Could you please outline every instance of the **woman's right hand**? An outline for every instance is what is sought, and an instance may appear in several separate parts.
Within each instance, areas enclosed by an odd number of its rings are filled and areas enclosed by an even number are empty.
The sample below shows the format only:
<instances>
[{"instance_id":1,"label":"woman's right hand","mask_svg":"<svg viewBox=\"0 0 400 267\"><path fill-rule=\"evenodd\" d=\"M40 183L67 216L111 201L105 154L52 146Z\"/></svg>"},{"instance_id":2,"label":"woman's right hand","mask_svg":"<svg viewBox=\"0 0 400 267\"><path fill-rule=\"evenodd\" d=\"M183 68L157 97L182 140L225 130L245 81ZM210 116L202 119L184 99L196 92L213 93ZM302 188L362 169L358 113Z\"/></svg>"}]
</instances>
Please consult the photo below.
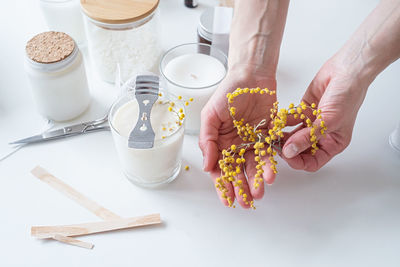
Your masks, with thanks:
<instances>
[{"instance_id":1,"label":"woman's right hand","mask_svg":"<svg viewBox=\"0 0 400 267\"><path fill-rule=\"evenodd\" d=\"M267 88L274 91L276 90L276 82L275 77L269 77L249 71L245 68L240 68L229 72L217 90L203 109L201 115L201 127L199 141L199 145L203 153L204 171L209 172L215 185L216 179L221 176L221 171L218 163L223 149L229 148L233 144L237 145L243 142L237 134L237 130L234 126L232 118L229 112L227 94L239 88ZM269 118L268 113L276 99L276 95L243 94L239 96L233 105L236 109L236 117L239 121L242 118L252 125L256 125L265 118ZM250 207L250 202L254 199L258 199L262 197L264 193L264 187L262 182L256 190L253 185L256 171L254 159L254 150L248 150L245 154L245 163L248 179L244 176L243 172L238 175L238 179L242 180L244 193L247 195L246 202L239 195L239 188L235 187L230 183L225 185L228 191L225 195L230 198L233 204L235 197L241 206L245 208ZM269 161L266 160L267 164L264 167L263 179L270 184L274 181L275 175L269 166ZM221 192L217 189L217 192L221 200L225 205L229 205L227 199L222 196Z\"/></svg>"}]
</instances>

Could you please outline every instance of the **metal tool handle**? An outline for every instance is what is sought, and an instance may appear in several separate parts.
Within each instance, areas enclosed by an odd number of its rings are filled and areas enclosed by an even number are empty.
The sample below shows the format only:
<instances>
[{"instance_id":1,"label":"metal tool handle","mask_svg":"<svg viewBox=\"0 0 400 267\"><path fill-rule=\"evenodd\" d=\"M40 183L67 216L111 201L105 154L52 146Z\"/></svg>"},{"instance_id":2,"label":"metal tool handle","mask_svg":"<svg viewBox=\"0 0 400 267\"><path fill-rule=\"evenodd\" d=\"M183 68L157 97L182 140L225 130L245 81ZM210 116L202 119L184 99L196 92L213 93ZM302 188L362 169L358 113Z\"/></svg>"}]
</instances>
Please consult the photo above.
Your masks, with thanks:
<instances>
[{"instance_id":1,"label":"metal tool handle","mask_svg":"<svg viewBox=\"0 0 400 267\"><path fill-rule=\"evenodd\" d=\"M128 147L132 148L143 149L152 148L154 144L155 134L151 124L151 111L154 104L157 100L159 96L158 94L159 90L159 80L157 76L147 75L137 76L136 81L135 94L139 107L139 113L137 123L132 131L129 136L128 143Z\"/></svg>"}]
</instances>

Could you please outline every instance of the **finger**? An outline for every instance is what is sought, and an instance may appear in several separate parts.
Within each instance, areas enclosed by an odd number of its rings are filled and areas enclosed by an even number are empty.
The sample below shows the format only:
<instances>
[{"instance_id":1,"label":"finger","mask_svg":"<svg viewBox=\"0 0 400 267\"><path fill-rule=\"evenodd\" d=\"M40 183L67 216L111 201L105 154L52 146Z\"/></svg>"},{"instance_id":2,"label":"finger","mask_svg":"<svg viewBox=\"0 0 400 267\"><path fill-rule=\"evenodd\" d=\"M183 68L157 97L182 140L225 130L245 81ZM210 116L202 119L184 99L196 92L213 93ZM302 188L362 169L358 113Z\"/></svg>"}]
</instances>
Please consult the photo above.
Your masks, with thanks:
<instances>
[{"instance_id":1,"label":"finger","mask_svg":"<svg viewBox=\"0 0 400 267\"><path fill-rule=\"evenodd\" d=\"M299 117L295 118L294 115L288 115L287 117L286 126L295 126L303 123L303 120Z\"/></svg>"},{"instance_id":2,"label":"finger","mask_svg":"<svg viewBox=\"0 0 400 267\"><path fill-rule=\"evenodd\" d=\"M202 152L203 156L203 171L209 172L213 170L217 163L219 156L217 141L218 137L218 129L220 128L221 122L218 116L215 115L215 111L208 103L203 109L201 113L201 125L199 139L199 146Z\"/></svg>"},{"instance_id":3,"label":"finger","mask_svg":"<svg viewBox=\"0 0 400 267\"><path fill-rule=\"evenodd\" d=\"M259 171L260 170L256 168L257 164L255 160L254 150L251 150L246 152L245 157L246 160L245 165L245 169L248 181L248 184L251 195L254 199L260 199L263 197L264 193L264 183L262 177L263 173L258 173ZM261 171L264 172L264 170Z\"/></svg>"},{"instance_id":4,"label":"finger","mask_svg":"<svg viewBox=\"0 0 400 267\"><path fill-rule=\"evenodd\" d=\"M238 202L242 207L247 209L251 207L251 203L253 200L248 183L248 182L243 172L238 175L237 174L237 179L235 183L234 190L236 198Z\"/></svg>"},{"instance_id":5,"label":"finger","mask_svg":"<svg viewBox=\"0 0 400 267\"><path fill-rule=\"evenodd\" d=\"M224 193L220 188L217 188L218 183L217 180L220 176L221 173L219 169L215 168L210 174L212 179L214 183L215 188L217 192L217 194L221 202L226 206L230 206L230 204L228 200L228 197L231 201L231 203L233 203L235 199L235 192L234 192L232 184L229 182L227 182L223 183L226 190Z\"/></svg>"},{"instance_id":6,"label":"finger","mask_svg":"<svg viewBox=\"0 0 400 267\"><path fill-rule=\"evenodd\" d=\"M313 127L306 127L302 129L298 130L298 131L291 135L285 143L282 150L284 157L288 158L292 158L296 156L304 151L308 149L312 146L311 131L313 131L316 139L314 141L319 139L323 133L323 129L320 129L326 126L325 125L322 121L318 119L313 122Z\"/></svg>"},{"instance_id":7,"label":"finger","mask_svg":"<svg viewBox=\"0 0 400 267\"><path fill-rule=\"evenodd\" d=\"M263 176L263 178L268 185L272 185L274 182L276 177L276 173L271 169L271 164L268 159L267 157L265 160L266 164L262 167L264 171Z\"/></svg>"},{"instance_id":8,"label":"finger","mask_svg":"<svg viewBox=\"0 0 400 267\"><path fill-rule=\"evenodd\" d=\"M304 123L299 125L294 128L294 129L289 132L283 132L283 136L284 135L282 139L281 139L284 144L293 134L294 134L302 129L306 128L305 127ZM281 156L281 152L280 151L276 151L280 154Z\"/></svg>"},{"instance_id":9,"label":"finger","mask_svg":"<svg viewBox=\"0 0 400 267\"><path fill-rule=\"evenodd\" d=\"M316 104L314 102L310 102L306 101L303 97L302 103L303 102L306 104L307 108L305 109L300 108L299 106L294 108L296 110L295 114L288 114L286 124L286 126L294 126L298 125L302 123L304 124L307 118L309 118L313 121L314 121L316 117L313 113L313 108L311 108L312 103ZM290 108L289 111L290 113Z\"/></svg>"},{"instance_id":10,"label":"finger","mask_svg":"<svg viewBox=\"0 0 400 267\"><path fill-rule=\"evenodd\" d=\"M320 100L325 91L326 85L327 85L325 81L320 79L320 71L314 78L309 85L304 95L302 100L306 103L309 104L314 103L318 106ZM322 77L324 76L323 74Z\"/></svg>"},{"instance_id":11,"label":"finger","mask_svg":"<svg viewBox=\"0 0 400 267\"><path fill-rule=\"evenodd\" d=\"M275 180L276 176L274 172L271 168L271 164L268 158L270 156L264 156L266 157L262 157L262 161L266 163L260 167L262 171L263 172L259 172L260 169L257 169L256 165L258 164L254 163L254 167L251 169L255 171L248 177L252 181L248 183L250 186L255 184L255 182L259 183L263 188L263 195L265 190L265 189L263 185L264 180L268 185L272 185ZM255 177L257 173L258 172L258 173L262 179L261 181L259 177ZM253 197L256 199L255 195L253 193ZM264 197L263 196L262 194L259 198L260 198ZM257 178L258 180L255 179ZM250 189L252 188L251 186Z\"/></svg>"},{"instance_id":12,"label":"finger","mask_svg":"<svg viewBox=\"0 0 400 267\"><path fill-rule=\"evenodd\" d=\"M301 153L302 152L311 147L310 136L310 130L307 128L303 128L295 133L290 137L289 138L283 147L282 152L285 158L286 158L290 159L295 157Z\"/></svg>"},{"instance_id":13,"label":"finger","mask_svg":"<svg viewBox=\"0 0 400 267\"><path fill-rule=\"evenodd\" d=\"M318 170L329 161L332 157L332 156L323 149L320 149L316 151L315 155L311 155L311 153L303 154L301 154L295 157L290 159L284 158L289 165L291 167L295 169L308 171L310 172L314 172Z\"/></svg>"}]
</instances>

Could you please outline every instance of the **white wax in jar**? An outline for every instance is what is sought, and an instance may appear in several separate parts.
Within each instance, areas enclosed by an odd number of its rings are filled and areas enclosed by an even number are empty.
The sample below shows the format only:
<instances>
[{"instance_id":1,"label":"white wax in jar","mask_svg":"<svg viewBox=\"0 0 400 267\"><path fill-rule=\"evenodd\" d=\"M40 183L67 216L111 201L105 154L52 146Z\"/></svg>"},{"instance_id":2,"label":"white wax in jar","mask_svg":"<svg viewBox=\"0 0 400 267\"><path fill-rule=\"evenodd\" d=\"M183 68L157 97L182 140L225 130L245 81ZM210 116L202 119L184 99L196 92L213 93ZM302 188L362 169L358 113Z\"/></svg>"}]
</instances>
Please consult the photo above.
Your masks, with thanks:
<instances>
[{"instance_id":1,"label":"white wax in jar","mask_svg":"<svg viewBox=\"0 0 400 267\"><path fill-rule=\"evenodd\" d=\"M91 97L90 96L85 69L82 56L79 51L78 54L72 63L63 69L50 72L41 71L34 68L27 61L25 65L25 69L31 82L32 94L38 110L40 114L49 119L56 121L65 121L73 119L83 113L89 106Z\"/></svg>"},{"instance_id":2,"label":"white wax in jar","mask_svg":"<svg viewBox=\"0 0 400 267\"><path fill-rule=\"evenodd\" d=\"M84 25L79 0L40 0L40 5L47 24L50 30L55 31L65 32L73 38L78 45L84 44L86 42Z\"/></svg>"},{"instance_id":3,"label":"white wax in jar","mask_svg":"<svg viewBox=\"0 0 400 267\"><path fill-rule=\"evenodd\" d=\"M190 98L194 98L194 102L190 102L190 105L186 107L186 113L187 117L186 124L186 128L189 133L198 133L200 128L200 114L202 109L216 89L218 85L217 83L222 80L226 73L226 68L219 60L209 55L192 53L179 56L168 62L164 69L164 75L170 82L168 82L168 88L173 94L181 96L186 100Z\"/></svg>"},{"instance_id":4,"label":"white wax in jar","mask_svg":"<svg viewBox=\"0 0 400 267\"><path fill-rule=\"evenodd\" d=\"M153 106L150 117L152 127L155 133L155 140L153 148L147 149L136 149L128 147L128 137L135 126L138 118L139 108L137 101L133 99L121 106L115 113L112 119L113 135L117 151L125 173L132 181L144 185L149 185L161 183L175 175L179 172L181 161L181 152L183 141L183 135L184 131L183 127L176 124L179 119L176 113L168 111L169 104L161 104L157 101Z\"/></svg>"}]
</instances>

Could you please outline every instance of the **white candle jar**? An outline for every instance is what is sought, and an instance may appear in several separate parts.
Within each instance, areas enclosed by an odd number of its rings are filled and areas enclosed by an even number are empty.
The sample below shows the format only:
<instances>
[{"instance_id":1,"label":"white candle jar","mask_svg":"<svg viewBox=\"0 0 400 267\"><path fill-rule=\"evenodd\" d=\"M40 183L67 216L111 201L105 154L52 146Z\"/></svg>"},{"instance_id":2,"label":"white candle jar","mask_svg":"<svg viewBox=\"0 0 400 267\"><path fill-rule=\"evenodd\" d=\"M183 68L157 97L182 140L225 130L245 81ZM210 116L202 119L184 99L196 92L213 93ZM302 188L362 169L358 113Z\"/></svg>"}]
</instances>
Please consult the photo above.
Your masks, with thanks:
<instances>
[{"instance_id":1,"label":"white candle jar","mask_svg":"<svg viewBox=\"0 0 400 267\"><path fill-rule=\"evenodd\" d=\"M161 48L159 43L158 16L157 8L160 0L116 0L112 1L106 0L81 0L81 6L85 16L85 25L88 42L89 52L93 66L103 81L114 83L118 63L119 64L122 81L127 81L129 77L133 77L140 73L148 71L156 73L161 53Z\"/></svg>"},{"instance_id":2,"label":"white candle jar","mask_svg":"<svg viewBox=\"0 0 400 267\"><path fill-rule=\"evenodd\" d=\"M198 134L200 129L200 115L202 109L210 98L226 75L227 67L227 58L224 53L220 50L207 44L197 43L185 44L173 48L166 52L161 60L160 67L160 71L166 83L168 90L175 95L181 96L185 100L194 99L186 109L187 120L186 121L186 132L189 134Z\"/></svg>"},{"instance_id":3,"label":"white candle jar","mask_svg":"<svg viewBox=\"0 0 400 267\"><path fill-rule=\"evenodd\" d=\"M139 118L139 107L137 101L133 92L129 92L121 97L113 104L109 114L109 122L114 142L123 172L128 179L135 184L145 187L154 187L168 183L175 179L179 173L181 168L181 157L184 134L184 119L180 120L177 114L173 111L169 111L170 101L174 101L174 110L184 109L184 105L178 101L176 97L170 94L163 93L152 107L150 117L151 125L155 134L154 143L152 148L141 149L128 147L128 141L130 133L134 128Z\"/></svg>"},{"instance_id":4,"label":"white candle jar","mask_svg":"<svg viewBox=\"0 0 400 267\"><path fill-rule=\"evenodd\" d=\"M49 30L62 32L66 33L72 37L76 41L78 45L82 45L86 42L84 25L79 0L39 0L41 9L47 24Z\"/></svg>"},{"instance_id":5,"label":"white candle jar","mask_svg":"<svg viewBox=\"0 0 400 267\"><path fill-rule=\"evenodd\" d=\"M72 119L78 116L86 110L90 102L90 96L84 64L83 59L78 47L72 38L65 33L57 32L44 32L33 37L26 45L26 52L25 69L29 79L34 100L40 114L49 119L56 121L64 121Z\"/></svg>"}]
</instances>

